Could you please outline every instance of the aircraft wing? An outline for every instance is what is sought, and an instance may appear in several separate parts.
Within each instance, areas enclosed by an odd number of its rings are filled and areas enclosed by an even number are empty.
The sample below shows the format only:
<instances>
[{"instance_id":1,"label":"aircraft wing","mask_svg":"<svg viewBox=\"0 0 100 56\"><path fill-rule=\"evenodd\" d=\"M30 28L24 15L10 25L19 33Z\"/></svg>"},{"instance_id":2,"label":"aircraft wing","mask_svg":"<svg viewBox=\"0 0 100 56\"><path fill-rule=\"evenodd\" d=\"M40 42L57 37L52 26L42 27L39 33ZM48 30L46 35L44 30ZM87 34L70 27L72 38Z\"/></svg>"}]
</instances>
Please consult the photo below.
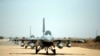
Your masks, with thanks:
<instances>
[{"instance_id":1,"label":"aircraft wing","mask_svg":"<svg viewBox=\"0 0 100 56\"><path fill-rule=\"evenodd\" d=\"M22 40L27 41L37 41L37 39L35 38L22 38L24 39L19 39L20 42Z\"/></svg>"},{"instance_id":2,"label":"aircraft wing","mask_svg":"<svg viewBox=\"0 0 100 56\"><path fill-rule=\"evenodd\" d=\"M70 39L54 39L53 43L54 42L58 44L56 45L60 48L64 45L62 44L66 44L67 47L71 47L71 43Z\"/></svg>"}]
</instances>

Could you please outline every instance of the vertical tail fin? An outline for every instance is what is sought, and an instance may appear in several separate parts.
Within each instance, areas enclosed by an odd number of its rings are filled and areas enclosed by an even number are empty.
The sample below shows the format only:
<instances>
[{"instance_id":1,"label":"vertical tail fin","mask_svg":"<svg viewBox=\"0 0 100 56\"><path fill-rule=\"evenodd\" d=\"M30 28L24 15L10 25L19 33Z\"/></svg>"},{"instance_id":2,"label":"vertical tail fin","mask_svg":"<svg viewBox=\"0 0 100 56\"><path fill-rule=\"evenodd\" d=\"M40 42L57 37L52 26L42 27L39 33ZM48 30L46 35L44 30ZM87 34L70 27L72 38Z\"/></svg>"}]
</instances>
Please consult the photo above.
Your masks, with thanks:
<instances>
[{"instance_id":1,"label":"vertical tail fin","mask_svg":"<svg viewBox=\"0 0 100 56\"><path fill-rule=\"evenodd\" d=\"M45 32L45 18L43 18L43 36Z\"/></svg>"},{"instance_id":2,"label":"vertical tail fin","mask_svg":"<svg viewBox=\"0 0 100 56\"><path fill-rule=\"evenodd\" d=\"M30 27L30 39L31 37L31 25Z\"/></svg>"}]
</instances>

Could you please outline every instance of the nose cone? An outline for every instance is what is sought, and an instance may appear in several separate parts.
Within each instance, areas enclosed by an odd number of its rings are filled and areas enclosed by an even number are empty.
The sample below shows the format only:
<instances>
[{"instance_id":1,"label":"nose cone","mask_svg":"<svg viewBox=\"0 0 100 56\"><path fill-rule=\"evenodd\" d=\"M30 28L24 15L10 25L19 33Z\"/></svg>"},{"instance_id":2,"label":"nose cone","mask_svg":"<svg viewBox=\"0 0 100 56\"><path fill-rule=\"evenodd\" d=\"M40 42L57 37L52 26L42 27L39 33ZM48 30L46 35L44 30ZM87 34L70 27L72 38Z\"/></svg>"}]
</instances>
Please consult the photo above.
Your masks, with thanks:
<instances>
[{"instance_id":1,"label":"nose cone","mask_svg":"<svg viewBox=\"0 0 100 56\"><path fill-rule=\"evenodd\" d=\"M45 35L44 37L44 41L49 42L53 42L53 36L49 35Z\"/></svg>"}]
</instances>

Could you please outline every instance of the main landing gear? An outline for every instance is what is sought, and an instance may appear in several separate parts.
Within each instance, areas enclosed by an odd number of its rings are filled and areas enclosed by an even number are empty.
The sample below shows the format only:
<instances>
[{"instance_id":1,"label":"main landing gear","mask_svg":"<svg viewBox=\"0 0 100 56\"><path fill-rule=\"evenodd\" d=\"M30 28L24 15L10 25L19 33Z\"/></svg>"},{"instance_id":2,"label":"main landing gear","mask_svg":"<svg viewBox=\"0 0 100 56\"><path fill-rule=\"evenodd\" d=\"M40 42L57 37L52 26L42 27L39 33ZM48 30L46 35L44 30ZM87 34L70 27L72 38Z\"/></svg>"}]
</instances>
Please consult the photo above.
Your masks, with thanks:
<instances>
[{"instance_id":1,"label":"main landing gear","mask_svg":"<svg viewBox=\"0 0 100 56\"><path fill-rule=\"evenodd\" d=\"M54 53L52 54L56 55L56 49L49 49ZM35 52L37 55L40 50L40 47L39 50L36 46L36 52ZM47 49L45 49L46 51L47 56L48 54L48 47L44 47Z\"/></svg>"}]
</instances>

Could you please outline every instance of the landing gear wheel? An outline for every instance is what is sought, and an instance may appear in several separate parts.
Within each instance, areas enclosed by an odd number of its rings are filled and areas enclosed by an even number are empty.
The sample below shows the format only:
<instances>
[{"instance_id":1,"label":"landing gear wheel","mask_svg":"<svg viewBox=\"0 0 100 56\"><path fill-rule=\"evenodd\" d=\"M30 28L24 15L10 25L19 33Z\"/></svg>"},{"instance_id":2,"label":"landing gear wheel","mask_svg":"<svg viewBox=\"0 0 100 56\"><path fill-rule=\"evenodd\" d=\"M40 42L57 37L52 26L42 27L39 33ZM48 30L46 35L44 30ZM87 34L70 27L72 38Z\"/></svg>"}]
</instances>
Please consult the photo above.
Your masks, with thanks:
<instances>
[{"instance_id":1,"label":"landing gear wheel","mask_svg":"<svg viewBox=\"0 0 100 56\"><path fill-rule=\"evenodd\" d=\"M48 49L46 52L47 56L48 54Z\"/></svg>"},{"instance_id":2,"label":"landing gear wheel","mask_svg":"<svg viewBox=\"0 0 100 56\"><path fill-rule=\"evenodd\" d=\"M36 54L38 54L38 50L36 50Z\"/></svg>"},{"instance_id":3,"label":"landing gear wheel","mask_svg":"<svg viewBox=\"0 0 100 56\"><path fill-rule=\"evenodd\" d=\"M54 56L56 53L56 49L54 49L53 52Z\"/></svg>"},{"instance_id":4,"label":"landing gear wheel","mask_svg":"<svg viewBox=\"0 0 100 56\"><path fill-rule=\"evenodd\" d=\"M38 54L39 49L38 51L37 46L36 47L36 52L34 53Z\"/></svg>"},{"instance_id":5,"label":"landing gear wheel","mask_svg":"<svg viewBox=\"0 0 100 56\"><path fill-rule=\"evenodd\" d=\"M46 53L48 56L48 46L46 49Z\"/></svg>"},{"instance_id":6,"label":"landing gear wheel","mask_svg":"<svg viewBox=\"0 0 100 56\"><path fill-rule=\"evenodd\" d=\"M25 49L27 49L27 46L25 46Z\"/></svg>"}]
</instances>

